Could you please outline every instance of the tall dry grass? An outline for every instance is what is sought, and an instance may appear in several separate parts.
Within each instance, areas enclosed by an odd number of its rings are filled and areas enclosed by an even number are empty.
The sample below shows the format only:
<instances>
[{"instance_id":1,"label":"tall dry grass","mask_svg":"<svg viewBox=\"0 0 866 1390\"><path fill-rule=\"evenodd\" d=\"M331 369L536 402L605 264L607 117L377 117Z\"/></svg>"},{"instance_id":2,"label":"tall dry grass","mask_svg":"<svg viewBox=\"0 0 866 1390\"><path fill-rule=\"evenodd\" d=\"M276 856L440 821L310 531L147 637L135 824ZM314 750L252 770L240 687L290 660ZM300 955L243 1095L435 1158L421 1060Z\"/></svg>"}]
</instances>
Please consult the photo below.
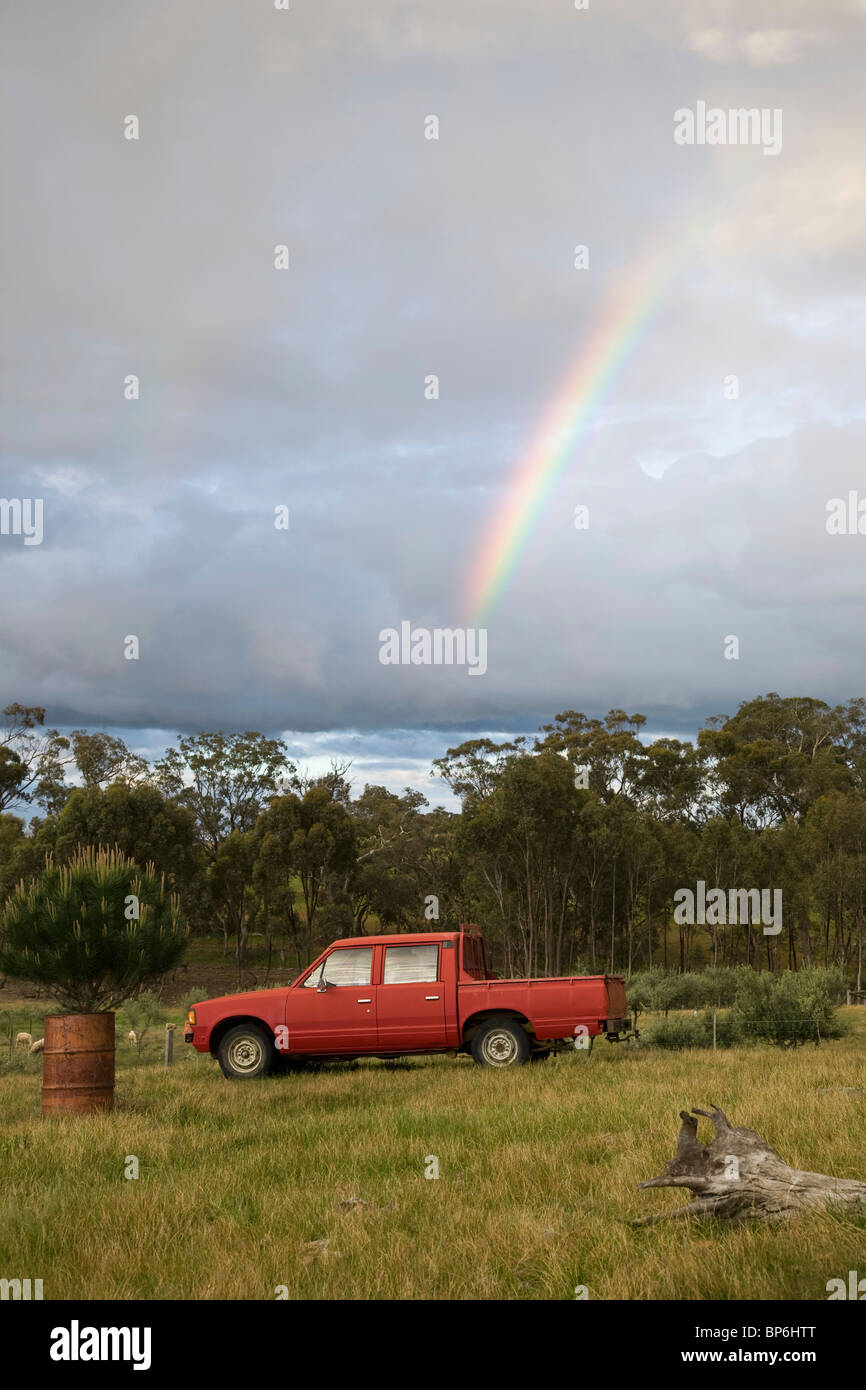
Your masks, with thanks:
<instances>
[{"instance_id":1,"label":"tall dry grass","mask_svg":"<svg viewBox=\"0 0 866 1390\"><path fill-rule=\"evenodd\" d=\"M0 1076L0 1276L43 1278L45 1298L269 1299L283 1285L292 1299L572 1299L579 1284L598 1299L823 1299L828 1279L866 1270L866 1218L803 1217L779 1227L738 1227L705 1221L631 1229L629 1219L685 1200L676 1192L637 1192L638 1181L659 1174L674 1148L680 1108L719 1103L734 1124L755 1128L794 1166L866 1178L866 1010L851 1010L854 1031L842 1040L785 1052L770 1047L678 1053L597 1045L590 1057L576 1054L502 1074L449 1058L337 1066L253 1083L225 1083L213 1062L185 1050L173 1069L138 1064L119 1051L116 1112L72 1121L39 1119L39 1078L31 1073ZM138 1180L124 1178L127 1155L139 1160ZM439 1180L425 1178L428 1157L438 1158Z\"/></svg>"}]
</instances>

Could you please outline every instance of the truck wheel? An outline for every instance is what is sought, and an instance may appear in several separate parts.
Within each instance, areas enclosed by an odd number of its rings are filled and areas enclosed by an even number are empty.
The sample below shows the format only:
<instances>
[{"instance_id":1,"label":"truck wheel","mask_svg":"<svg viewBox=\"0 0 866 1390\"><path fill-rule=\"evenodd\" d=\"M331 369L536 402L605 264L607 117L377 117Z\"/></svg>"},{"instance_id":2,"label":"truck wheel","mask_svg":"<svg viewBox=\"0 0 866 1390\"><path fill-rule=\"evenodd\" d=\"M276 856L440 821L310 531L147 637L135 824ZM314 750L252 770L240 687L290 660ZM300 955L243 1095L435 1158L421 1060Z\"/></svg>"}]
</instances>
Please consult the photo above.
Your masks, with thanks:
<instances>
[{"instance_id":1,"label":"truck wheel","mask_svg":"<svg viewBox=\"0 0 866 1390\"><path fill-rule=\"evenodd\" d=\"M521 1025L508 1016L491 1018L478 1029L473 1038L471 1048L473 1059L480 1065L502 1067L525 1063L530 1055L529 1039Z\"/></svg>"},{"instance_id":2,"label":"truck wheel","mask_svg":"<svg viewBox=\"0 0 866 1390\"><path fill-rule=\"evenodd\" d=\"M250 1079L267 1075L272 1069L274 1054L272 1039L260 1028L252 1024L240 1024L228 1030L219 1043L217 1057L224 1076L229 1079Z\"/></svg>"}]
</instances>

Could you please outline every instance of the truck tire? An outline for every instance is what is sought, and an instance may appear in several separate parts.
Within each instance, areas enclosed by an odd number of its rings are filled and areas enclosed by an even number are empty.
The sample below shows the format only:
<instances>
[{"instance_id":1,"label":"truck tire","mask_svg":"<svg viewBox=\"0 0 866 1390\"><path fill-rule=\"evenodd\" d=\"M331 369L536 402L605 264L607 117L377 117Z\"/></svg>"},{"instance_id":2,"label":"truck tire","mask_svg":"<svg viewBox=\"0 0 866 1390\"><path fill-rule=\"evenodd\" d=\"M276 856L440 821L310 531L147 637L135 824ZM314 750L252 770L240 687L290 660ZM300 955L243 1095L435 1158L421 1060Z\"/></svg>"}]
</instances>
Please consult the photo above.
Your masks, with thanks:
<instances>
[{"instance_id":1,"label":"truck tire","mask_svg":"<svg viewBox=\"0 0 866 1390\"><path fill-rule=\"evenodd\" d=\"M526 1063L530 1054L529 1038L519 1022L508 1016L494 1016L479 1027L472 1040L471 1050L474 1061L480 1065L502 1067Z\"/></svg>"},{"instance_id":2,"label":"truck tire","mask_svg":"<svg viewBox=\"0 0 866 1390\"><path fill-rule=\"evenodd\" d=\"M274 1064L273 1040L264 1029L254 1024L239 1024L227 1031L219 1043L217 1057L224 1076L228 1079L252 1079L269 1074Z\"/></svg>"}]
</instances>

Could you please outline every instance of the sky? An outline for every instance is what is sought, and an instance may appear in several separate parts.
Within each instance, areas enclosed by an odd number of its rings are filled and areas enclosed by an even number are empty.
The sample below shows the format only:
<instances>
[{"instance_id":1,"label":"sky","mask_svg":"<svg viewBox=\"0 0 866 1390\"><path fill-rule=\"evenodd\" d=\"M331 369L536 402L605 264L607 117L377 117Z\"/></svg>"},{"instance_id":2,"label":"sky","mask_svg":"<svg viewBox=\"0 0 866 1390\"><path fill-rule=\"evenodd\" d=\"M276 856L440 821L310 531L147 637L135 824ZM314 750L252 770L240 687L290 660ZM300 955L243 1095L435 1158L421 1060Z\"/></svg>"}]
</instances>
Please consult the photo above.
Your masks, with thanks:
<instances>
[{"instance_id":1,"label":"sky","mask_svg":"<svg viewBox=\"0 0 866 1390\"><path fill-rule=\"evenodd\" d=\"M292 0L287 11L268 2L87 0L16 7L3 18L0 527L3 499L42 499L42 543L0 530L0 701L44 705L52 727L107 728L156 753L181 731L258 729L281 734L311 771L349 755L355 780L416 787L447 805L428 775L431 760L469 735L528 733L563 709L641 711L650 734L692 735L705 719L769 690L839 701L864 693L865 536L857 531L857 501L866 498L866 426L862 358L866 312L866 180L862 161L864 0L590 0L587 10L559 0ZM383 633L484 629L486 666L382 663ZM704 109L776 112L780 142L678 144L676 112ZM853 535L827 532L828 506L854 495Z\"/></svg>"}]
</instances>

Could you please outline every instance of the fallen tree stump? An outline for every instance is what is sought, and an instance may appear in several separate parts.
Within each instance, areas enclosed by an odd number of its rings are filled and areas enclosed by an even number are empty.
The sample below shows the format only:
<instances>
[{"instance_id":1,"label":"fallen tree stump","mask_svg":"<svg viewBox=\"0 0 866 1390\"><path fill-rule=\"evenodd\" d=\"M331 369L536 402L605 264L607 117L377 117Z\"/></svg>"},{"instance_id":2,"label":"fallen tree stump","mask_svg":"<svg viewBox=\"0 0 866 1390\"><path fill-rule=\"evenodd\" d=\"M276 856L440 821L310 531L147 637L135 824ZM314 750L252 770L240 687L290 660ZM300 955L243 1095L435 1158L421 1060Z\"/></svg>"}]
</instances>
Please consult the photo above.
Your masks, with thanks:
<instances>
[{"instance_id":1,"label":"fallen tree stump","mask_svg":"<svg viewBox=\"0 0 866 1390\"><path fill-rule=\"evenodd\" d=\"M709 1215L736 1219L782 1219L801 1211L849 1210L860 1206L866 1211L866 1181L836 1178L832 1176L793 1169L753 1130L732 1127L720 1108L679 1112L682 1121L675 1156L669 1161L662 1176L638 1184L640 1189L659 1187L684 1187L699 1195L682 1207L636 1219L631 1225L641 1226L682 1217ZM715 1128L715 1138L708 1148L697 1141L697 1119L698 1115L709 1117Z\"/></svg>"}]
</instances>

